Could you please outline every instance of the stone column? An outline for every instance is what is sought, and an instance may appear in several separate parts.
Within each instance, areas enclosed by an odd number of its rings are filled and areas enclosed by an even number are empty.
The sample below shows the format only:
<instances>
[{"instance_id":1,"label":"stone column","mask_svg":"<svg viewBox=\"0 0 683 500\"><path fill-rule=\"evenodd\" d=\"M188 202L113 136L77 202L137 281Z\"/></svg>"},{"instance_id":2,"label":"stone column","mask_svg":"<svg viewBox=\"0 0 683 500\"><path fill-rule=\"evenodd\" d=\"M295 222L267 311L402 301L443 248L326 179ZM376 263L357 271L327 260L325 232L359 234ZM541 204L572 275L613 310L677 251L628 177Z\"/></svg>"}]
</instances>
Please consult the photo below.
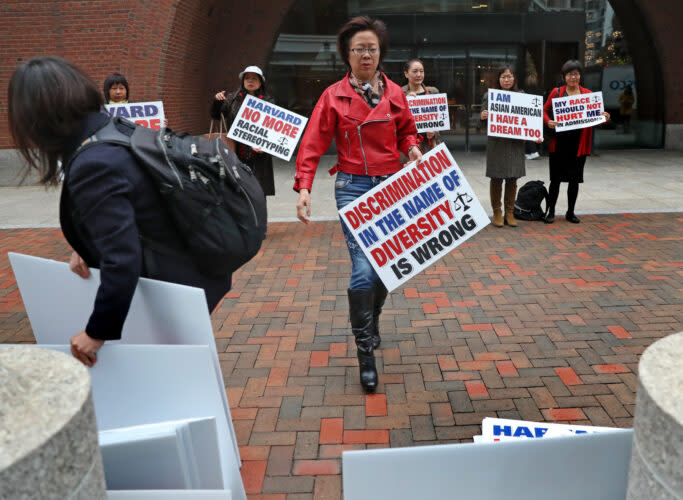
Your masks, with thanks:
<instances>
[{"instance_id":1,"label":"stone column","mask_svg":"<svg viewBox=\"0 0 683 500\"><path fill-rule=\"evenodd\" d=\"M106 499L106 489L95 418L90 378L86 368L72 357L60 352L25 346L0 346L0 498L17 500L34 499L47 499L93 500Z\"/></svg>"},{"instance_id":2,"label":"stone column","mask_svg":"<svg viewBox=\"0 0 683 500\"><path fill-rule=\"evenodd\" d=\"M679 499L683 498L683 332L668 336L654 343L644 352L639 363L638 387L637 392L632 453L629 474L627 496L627 500L650 500Z\"/></svg>"}]
</instances>

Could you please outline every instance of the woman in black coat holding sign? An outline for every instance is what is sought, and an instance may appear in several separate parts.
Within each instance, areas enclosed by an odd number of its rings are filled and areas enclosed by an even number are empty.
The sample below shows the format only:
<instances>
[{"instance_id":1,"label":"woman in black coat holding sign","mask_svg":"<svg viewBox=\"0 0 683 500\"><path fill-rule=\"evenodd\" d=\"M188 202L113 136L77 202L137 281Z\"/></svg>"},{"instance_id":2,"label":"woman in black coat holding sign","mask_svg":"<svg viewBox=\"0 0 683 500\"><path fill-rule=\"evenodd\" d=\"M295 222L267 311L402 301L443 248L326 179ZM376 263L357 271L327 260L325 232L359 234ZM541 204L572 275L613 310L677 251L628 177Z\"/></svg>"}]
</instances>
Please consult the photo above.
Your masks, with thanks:
<instances>
[{"instance_id":1,"label":"woman in black coat holding sign","mask_svg":"<svg viewBox=\"0 0 683 500\"><path fill-rule=\"evenodd\" d=\"M550 171L550 183L549 190L548 211L545 222L554 223L555 205L559 194L560 182L567 182L568 207L565 218L572 223L579 223L580 219L575 215L574 211L579 189L579 183L583 183L583 174L586 157L591 153L591 145L592 127L587 127L558 133L550 139L549 147L550 157L549 163ZM580 63L576 60L569 60L561 68L562 75L566 85L553 89L544 105L544 123L551 129L555 129L556 123L552 117L552 99L560 97L591 93L589 89L580 86L583 69ZM608 122L610 118L609 112L602 112Z\"/></svg>"},{"instance_id":2,"label":"woman in black coat holding sign","mask_svg":"<svg viewBox=\"0 0 683 500\"><path fill-rule=\"evenodd\" d=\"M259 66L247 66L239 75L241 86L237 91L228 94L226 90L218 92L215 96L210 112L211 119L220 120L223 116L226 125L229 130L246 96L250 95L271 103L275 103L273 98L266 93L265 78ZM275 194L272 157L258 148L253 147L228 139L228 145L236 153L240 160L252 169L266 196L271 196Z\"/></svg>"},{"instance_id":3,"label":"woman in black coat holding sign","mask_svg":"<svg viewBox=\"0 0 683 500\"><path fill-rule=\"evenodd\" d=\"M513 215L517 189L517 179L525 175L525 141L521 140L490 136L487 140L486 176L490 178L490 195L493 214L493 224L497 227L510 226L516 228L517 224ZM498 69L495 89L516 92L522 92L518 87L514 71L511 66L505 65ZM488 91L482 100L481 120L486 121L488 117ZM504 203L505 213L504 219L501 207L501 198L503 187L503 181L505 181Z\"/></svg>"}]
</instances>

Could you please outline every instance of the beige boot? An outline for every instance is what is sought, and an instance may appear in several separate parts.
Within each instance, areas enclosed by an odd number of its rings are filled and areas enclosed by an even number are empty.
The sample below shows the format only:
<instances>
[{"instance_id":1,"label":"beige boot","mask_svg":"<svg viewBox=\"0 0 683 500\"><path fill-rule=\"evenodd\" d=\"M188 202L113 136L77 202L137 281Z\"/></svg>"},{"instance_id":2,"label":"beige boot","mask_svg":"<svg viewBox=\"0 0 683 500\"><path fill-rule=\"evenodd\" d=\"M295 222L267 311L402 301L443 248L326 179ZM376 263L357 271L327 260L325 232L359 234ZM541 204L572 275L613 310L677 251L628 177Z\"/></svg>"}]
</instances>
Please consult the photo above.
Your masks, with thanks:
<instances>
[{"instance_id":1,"label":"beige boot","mask_svg":"<svg viewBox=\"0 0 683 500\"><path fill-rule=\"evenodd\" d=\"M504 224L501 206L502 185L503 181L502 179L492 178L490 180L490 192L491 204L493 211L493 225L497 227L503 227Z\"/></svg>"},{"instance_id":2,"label":"beige boot","mask_svg":"<svg viewBox=\"0 0 683 500\"><path fill-rule=\"evenodd\" d=\"M505 181L504 203L505 207L505 225L508 225L512 227L516 227L517 223L514 217L514 206L516 198L517 188L517 184L516 179L509 179Z\"/></svg>"}]
</instances>

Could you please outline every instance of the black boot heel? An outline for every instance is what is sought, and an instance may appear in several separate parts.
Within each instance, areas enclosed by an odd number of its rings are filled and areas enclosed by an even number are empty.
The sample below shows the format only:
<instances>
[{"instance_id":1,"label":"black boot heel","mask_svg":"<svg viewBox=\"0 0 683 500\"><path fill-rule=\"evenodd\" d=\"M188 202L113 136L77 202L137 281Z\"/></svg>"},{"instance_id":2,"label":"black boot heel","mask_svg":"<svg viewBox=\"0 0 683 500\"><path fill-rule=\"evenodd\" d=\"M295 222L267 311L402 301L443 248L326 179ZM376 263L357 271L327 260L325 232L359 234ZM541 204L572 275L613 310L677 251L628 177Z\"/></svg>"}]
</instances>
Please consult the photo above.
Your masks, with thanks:
<instances>
[{"instance_id":1,"label":"black boot heel","mask_svg":"<svg viewBox=\"0 0 683 500\"><path fill-rule=\"evenodd\" d=\"M353 333L358 351L357 354L359 365L360 382L364 390L368 392L374 391L378 384L378 377L374 355L374 320L373 316L374 306L374 289L364 290L353 290L349 289L348 292L350 319Z\"/></svg>"}]
</instances>

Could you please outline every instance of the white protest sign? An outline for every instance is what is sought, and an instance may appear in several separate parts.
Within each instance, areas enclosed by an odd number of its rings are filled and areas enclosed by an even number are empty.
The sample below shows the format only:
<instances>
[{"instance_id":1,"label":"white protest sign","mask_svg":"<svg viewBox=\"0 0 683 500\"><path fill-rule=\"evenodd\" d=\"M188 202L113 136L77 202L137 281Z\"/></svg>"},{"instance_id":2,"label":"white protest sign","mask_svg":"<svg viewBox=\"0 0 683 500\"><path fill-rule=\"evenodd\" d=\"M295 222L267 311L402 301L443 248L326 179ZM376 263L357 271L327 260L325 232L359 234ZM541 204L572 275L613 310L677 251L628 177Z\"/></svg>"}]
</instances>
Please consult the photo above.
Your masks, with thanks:
<instances>
[{"instance_id":1,"label":"white protest sign","mask_svg":"<svg viewBox=\"0 0 683 500\"><path fill-rule=\"evenodd\" d=\"M611 432L619 429L605 427L601 427L526 421L486 417L482 421L482 442L491 442L504 441L514 439L532 439L584 434L589 434L601 432Z\"/></svg>"},{"instance_id":2,"label":"white protest sign","mask_svg":"<svg viewBox=\"0 0 683 500\"><path fill-rule=\"evenodd\" d=\"M543 137L543 101L541 97L531 94L494 89L488 89L488 121L487 132L488 136L527 140L535 140Z\"/></svg>"},{"instance_id":3,"label":"white protest sign","mask_svg":"<svg viewBox=\"0 0 683 500\"><path fill-rule=\"evenodd\" d=\"M604 110L602 92L592 92L594 93L581 94L573 96L568 96L552 99L552 104L554 120L556 124L555 130L558 132L591 127L606 122L606 118L601 114Z\"/></svg>"},{"instance_id":4,"label":"white protest sign","mask_svg":"<svg viewBox=\"0 0 683 500\"><path fill-rule=\"evenodd\" d=\"M91 278L83 279L70 271L67 263L9 252L8 255L37 344L68 344L71 336L83 330L88 321L100 282L98 269L91 269ZM211 351L215 378L222 385L223 379L204 291L198 288L149 279L140 278L122 332L121 340L106 343L144 344L208 345ZM233 438L235 458L240 461L226 393L223 389L221 395L230 431Z\"/></svg>"},{"instance_id":5,"label":"white protest sign","mask_svg":"<svg viewBox=\"0 0 683 500\"><path fill-rule=\"evenodd\" d=\"M153 129L159 129L163 126L165 118L164 108L162 101L154 101L152 102L124 103L118 104L106 104L105 107L111 117L122 117L133 121L137 124Z\"/></svg>"},{"instance_id":6,"label":"white protest sign","mask_svg":"<svg viewBox=\"0 0 683 500\"><path fill-rule=\"evenodd\" d=\"M411 163L365 194L339 210L340 215L385 285L390 291L405 283L412 277L431 265L489 224L489 219L457 164L443 143L423 156L421 164Z\"/></svg>"},{"instance_id":7,"label":"white protest sign","mask_svg":"<svg viewBox=\"0 0 683 500\"><path fill-rule=\"evenodd\" d=\"M419 133L441 131L450 129L450 123L447 98L447 94L443 93L441 94L429 94L407 97L408 103L416 126Z\"/></svg>"},{"instance_id":8,"label":"white protest sign","mask_svg":"<svg viewBox=\"0 0 683 500\"><path fill-rule=\"evenodd\" d=\"M256 148L261 148L264 152L285 160L289 161L309 119L279 106L251 96L246 96L228 133L229 138Z\"/></svg>"}]
</instances>

